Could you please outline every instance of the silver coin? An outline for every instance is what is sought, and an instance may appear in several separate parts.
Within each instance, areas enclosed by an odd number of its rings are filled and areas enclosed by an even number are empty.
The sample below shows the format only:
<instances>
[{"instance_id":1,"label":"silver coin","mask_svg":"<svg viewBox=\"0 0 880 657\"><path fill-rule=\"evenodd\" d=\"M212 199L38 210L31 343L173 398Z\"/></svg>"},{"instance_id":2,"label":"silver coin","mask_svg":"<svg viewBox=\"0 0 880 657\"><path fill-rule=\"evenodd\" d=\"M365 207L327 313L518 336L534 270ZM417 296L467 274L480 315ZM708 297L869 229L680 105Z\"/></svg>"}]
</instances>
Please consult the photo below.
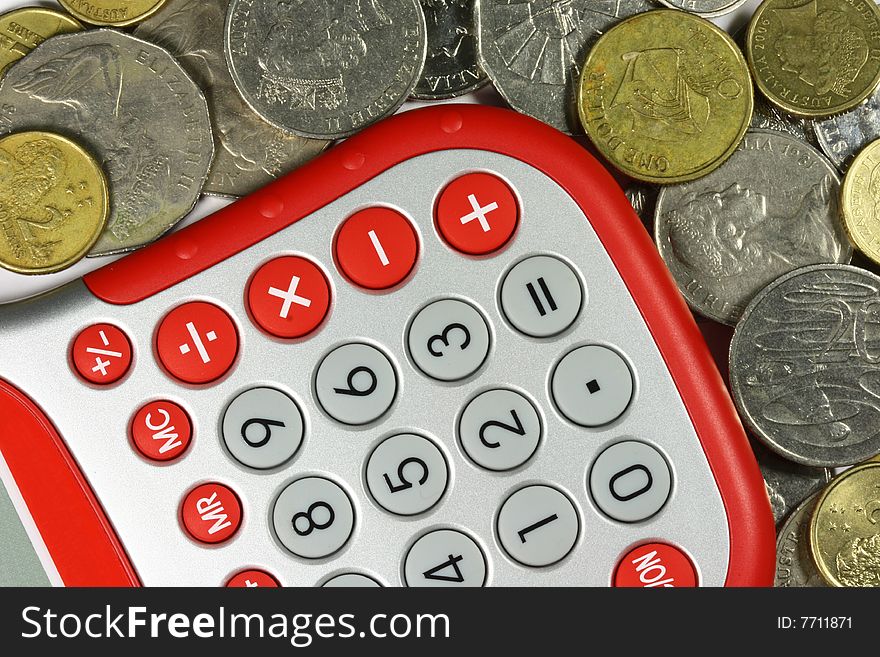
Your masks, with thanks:
<instances>
[{"instance_id":1,"label":"silver coin","mask_svg":"<svg viewBox=\"0 0 880 657\"><path fill-rule=\"evenodd\" d=\"M826 262L849 262L853 251L839 220L839 179L835 170L818 151L786 134L773 131L750 130L728 161L707 176L684 184L665 187L660 194L656 209L655 238L661 255L675 278L682 293L694 310L714 320L733 325L756 293L780 275L804 265Z\"/></svg>"},{"instance_id":2,"label":"silver coin","mask_svg":"<svg viewBox=\"0 0 880 657\"><path fill-rule=\"evenodd\" d=\"M786 274L761 291L750 304L735 331L730 348L730 383L734 399L744 421L764 444L785 458L810 466L837 467L864 461L880 453L880 277L850 265L811 265Z\"/></svg>"},{"instance_id":3,"label":"silver coin","mask_svg":"<svg viewBox=\"0 0 880 657\"><path fill-rule=\"evenodd\" d=\"M754 101L754 107L750 127L756 129L774 130L788 134L818 149L819 144L814 131L814 120L794 116L783 111L770 103L760 94L755 94Z\"/></svg>"},{"instance_id":4,"label":"silver coin","mask_svg":"<svg viewBox=\"0 0 880 657\"><path fill-rule=\"evenodd\" d=\"M809 544L809 532L810 520L818 499L818 494L814 494L797 508L780 529L777 538L775 587L828 587L812 559Z\"/></svg>"},{"instance_id":5,"label":"silver coin","mask_svg":"<svg viewBox=\"0 0 880 657\"><path fill-rule=\"evenodd\" d=\"M133 34L168 49L178 60L204 91L210 111L215 141L215 156L204 190L208 193L230 196L245 196L311 159L325 149L329 142L302 138L279 129L264 121L246 105L237 91L227 68L223 48L223 31L228 0L169 0L161 11L139 25Z\"/></svg>"},{"instance_id":6,"label":"silver coin","mask_svg":"<svg viewBox=\"0 0 880 657\"><path fill-rule=\"evenodd\" d=\"M652 230L657 200L659 192L659 187L655 185L645 184L637 182L633 182L624 189L625 194L644 225L649 231Z\"/></svg>"},{"instance_id":7,"label":"silver coin","mask_svg":"<svg viewBox=\"0 0 880 657\"><path fill-rule=\"evenodd\" d=\"M567 133L582 133L576 105L576 88L581 68L589 50L600 35L624 18L654 8L648 0L480 0L477 6L477 21L480 63L506 101L515 109Z\"/></svg>"},{"instance_id":8,"label":"silver coin","mask_svg":"<svg viewBox=\"0 0 880 657\"><path fill-rule=\"evenodd\" d=\"M420 0L425 16L427 28L427 53L421 77L412 95L417 100L438 100L456 97L474 91L484 85L489 80L477 61L477 35L474 15L476 0Z\"/></svg>"},{"instance_id":9,"label":"silver coin","mask_svg":"<svg viewBox=\"0 0 880 657\"><path fill-rule=\"evenodd\" d=\"M822 489L831 481L831 470L807 466L784 459L758 443L753 442L752 446L760 469L764 479L775 521L777 526L797 507L806 499Z\"/></svg>"},{"instance_id":10,"label":"silver coin","mask_svg":"<svg viewBox=\"0 0 880 657\"><path fill-rule=\"evenodd\" d=\"M659 0L662 4L668 7L682 10L693 13L705 18L717 17L734 11L746 2L746 0Z\"/></svg>"},{"instance_id":11,"label":"silver coin","mask_svg":"<svg viewBox=\"0 0 880 657\"><path fill-rule=\"evenodd\" d=\"M854 158L866 145L880 137L880 87L876 92L863 103L854 109L844 113L814 122L815 133L822 150L841 171L845 172Z\"/></svg>"},{"instance_id":12,"label":"silver coin","mask_svg":"<svg viewBox=\"0 0 880 657\"><path fill-rule=\"evenodd\" d=\"M166 50L127 34L106 28L52 37L10 68L0 84L0 134L23 130L40 129L64 134L85 146L102 164L109 179L111 207L108 225L89 255L96 256L128 251L158 239L195 206L206 179L213 155L213 142L206 100L196 84Z\"/></svg>"},{"instance_id":13,"label":"silver coin","mask_svg":"<svg viewBox=\"0 0 880 657\"><path fill-rule=\"evenodd\" d=\"M231 0L228 8L225 32L225 54L234 83L245 100L259 115L272 124L305 137L332 139L346 137L391 114L409 97L420 77L427 51L425 18L418 0Z\"/></svg>"}]
</instances>

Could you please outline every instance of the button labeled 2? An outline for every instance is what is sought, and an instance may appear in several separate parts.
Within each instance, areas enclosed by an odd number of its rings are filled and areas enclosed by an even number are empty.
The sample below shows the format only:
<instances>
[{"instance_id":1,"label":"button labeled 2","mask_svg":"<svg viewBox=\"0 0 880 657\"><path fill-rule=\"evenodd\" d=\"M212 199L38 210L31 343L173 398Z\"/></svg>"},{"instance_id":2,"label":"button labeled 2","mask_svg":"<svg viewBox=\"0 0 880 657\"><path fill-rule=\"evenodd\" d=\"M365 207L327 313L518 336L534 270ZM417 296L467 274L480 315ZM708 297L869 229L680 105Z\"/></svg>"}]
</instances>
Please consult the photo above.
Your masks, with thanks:
<instances>
[{"instance_id":1,"label":"button labeled 2","mask_svg":"<svg viewBox=\"0 0 880 657\"><path fill-rule=\"evenodd\" d=\"M459 440L467 456L478 465L489 470L504 471L518 467L530 459L537 449L542 435L542 424L537 409L530 400L518 392L507 389L496 389L483 392L469 402L461 415L458 426Z\"/></svg>"}]
</instances>

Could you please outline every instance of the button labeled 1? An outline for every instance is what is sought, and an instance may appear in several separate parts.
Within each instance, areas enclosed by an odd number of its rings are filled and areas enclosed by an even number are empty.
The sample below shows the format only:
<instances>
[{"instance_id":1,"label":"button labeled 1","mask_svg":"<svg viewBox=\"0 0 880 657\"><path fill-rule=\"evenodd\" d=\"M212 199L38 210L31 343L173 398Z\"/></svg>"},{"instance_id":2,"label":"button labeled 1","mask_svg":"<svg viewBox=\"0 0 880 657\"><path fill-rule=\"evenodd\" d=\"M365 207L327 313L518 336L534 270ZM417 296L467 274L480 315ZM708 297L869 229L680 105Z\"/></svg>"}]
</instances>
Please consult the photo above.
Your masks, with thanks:
<instances>
[{"instance_id":1,"label":"button labeled 1","mask_svg":"<svg viewBox=\"0 0 880 657\"><path fill-rule=\"evenodd\" d=\"M399 434L385 439L369 456L366 467L366 480L370 493L379 505L389 512L400 515L414 515L425 512L437 504L445 492L449 477L447 462L440 448L430 440L417 434Z\"/></svg>"},{"instance_id":2,"label":"button labeled 1","mask_svg":"<svg viewBox=\"0 0 880 657\"><path fill-rule=\"evenodd\" d=\"M558 258L540 255L530 257L517 263L506 275L501 285L500 299L503 312L506 318L519 332L532 337L550 337L563 332L573 324L580 313L584 300L584 294L579 279L571 267Z\"/></svg>"},{"instance_id":3,"label":"button labeled 1","mask_svg":"<svg viewBox=\"0 0 880 657\"><path fill-rule=\"evenodd\" d=\"M317 400L324 411L335 420L348 425L364 425L378 419L389 410L395 399L397 390L397 377L390 358L376 347L362 343L349 343L336 348L325 357L319 365L315 377L315 385Z\"/></svg>"},{"instance_id":4,"label":"button labeled 1","mask_svg":"<svg viewBox=\"0 0 880 657\"><path fill-rule=\"evenodd\" d=\"M502 505L497 522L498 539L507 553L515 560L527 566L540 567L550 566L564 558L575 546L579 532L579 520L577 511L570 499L558 489L544 485L531 485L516 491Z\"/></svg>"},{"instance_id":5,"label":"button labeled 1","mask_svg":"<svg viewBox=\"0 0 880 657\"><path fill-rule=\"evenodd\" d=\"M487 564L482 550L473 538L460 531L447 529L438 529L423 535L412 546L404 559L404 584L409 587L481 587L485 584L487 572Z\"/></svg>"},{"instance_id":6,"label":"button labeled 1","mask_svg":"<svg viewBox=\"0 0 880 657\"><path fill-rule=\"evenodd\" d=\"M313 476L299 479L287 485L275 501L272 513L273 527L280 542L294 555L308 559L318 559L326 557L340 550L348 541L354 529L354 509L348 494L336 483L326 478Z\"/></svg>"},{"instance_id":7,"label":"button labeled 1","mask_svg":"<svg viewBox=\"0 0 880 657\"><path fill-rule=\"evenodd\" d=\"M282 465L293 457L301 445L304 434L304 424L302 414L296 402L280 390L267 387L256 387L243 392L230 403L224 414L222 424L222 437L231 455L244 465L256 469L269 469Z\"/></svg>"},{"instance_id":8,"label":"button labeled 1","mask_svg":"<svg viewBox=\"0 0 880 657\"><path fill-rule=\"evenodd\" d=\"M594 461L589 474L589 488L592 498L601 511L613 519L628 523L640 522L653 516L664 506L671 492L672 476L668 463L656 448L639 441L629 440L617 443L605 449Z\"/></svg>"},{"instance_id":9,"label":"button labeled 1","mask_svg":"<svg viewBox=\"0 0 880 657\"><path fill-rule=\"evenodd\" d=\"M542 427L540 417L534 405L523 394L507 389L493 389L482 393L470 401L463 412L458 425L459 440L466 455L478 465L489 470L502 471L513 469L528 461L536 451L542 437Z\"/></svg>"},{"instance_id":10,"label":"button labeled 1","mask_svg":"<svg viewBox=\"0 0 880 657\"><path fill-rule=\"evenodd\" d=\"M408 328L407 341L410 354L417 367L429 377L443 381L457 381L468 377L480 368L488 356L490 349L490 334L487 321L472 304L456 299L441 299L426 306L417 313Z\"/></svg>"},{"instance_id":11,"label":"button labeled 1","mask_svg":"<svg viewBox=\"0 0 880 657\"><path fill-rule=\"evenodd\" d=\"M551 391L553 400L562 415L575 424L586 427L598 427L608 424L621 416L629 406L634 392L634 384L632 372L622 356L610 348L598 345L587 345L573 350L566 354L555 367L551 376Z\"/></svg>"}]
</instances>

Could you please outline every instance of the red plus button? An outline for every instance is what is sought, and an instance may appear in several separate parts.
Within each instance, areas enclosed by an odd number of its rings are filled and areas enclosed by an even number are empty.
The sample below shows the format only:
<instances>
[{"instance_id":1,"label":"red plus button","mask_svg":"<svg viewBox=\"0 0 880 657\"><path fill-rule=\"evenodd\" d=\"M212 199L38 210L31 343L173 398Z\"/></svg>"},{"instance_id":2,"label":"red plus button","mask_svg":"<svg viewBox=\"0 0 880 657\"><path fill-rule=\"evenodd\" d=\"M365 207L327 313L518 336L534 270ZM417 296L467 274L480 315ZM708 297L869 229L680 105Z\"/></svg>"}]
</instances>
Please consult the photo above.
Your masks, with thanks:
<instances>
[{"instance_id":1,"label":"red plus button","mask_svg":"<svg viewBox=\"0 0 880 657\"><path fill-rule=\"evenodd\" d=\"M697 585L697 578L695 570L689 558L680 549L665 543L650 543L633 549L623 557L614 575L614 587L641 587L645 588L662 587L693 587Z\"/></svg>"},{"instance_id":2,"label":"red plus button","mask_svg":"<svg viewBox=\"0 0 880 657\"><path fill-rule=\"evenodd\" d=\"M237 496L230 488L218 483L206 483L195 488L187 494L181 505L181 518L185 529L191 537L202 543L215 544L229 540L238 530L241 524L242 514L241 504Z\"/></svg>"},{"instance_id":3,"label":"red plus button","mask_svg":"<svg viewBox=\"0 0 880 657\"><path fill-rule=\"evenodd\" d=\"M451 183L441 192L435 211L437 226L442 236L454 249L470 255L484 255L498 250L512 238L519 221L519 207L514 193L506 183L495 175L484 173L471 173L460 177Z\"/></svg>"},{"instance_id":4,"label":"red plus button","mask_svg":"<svg viewBox=\"0 0 880 657\"><path fill-rule=\"evenodd\" d=\"M208 302L190 302L176 308L166 315L159 325L156 338L156 346L160 362L172 376L186 383L197 384L209 383L221 377L230 369L236 358L239 340L234 322L224 310Z\"/></svg>"},{"instance_id":5,"label":"red plus button","mask_svg":"<svg viewBox=\"0 0 880 657\"><path fill-rule=\"evenodd\" d=\"M235 575L226 583L226 587L239 588L254 588L258 587L265 588L275 588L280 587L279 582L271 575L264 571L254 569L250 569L239 572Z\"/></svg>"},{"instance_id":6,"label":"red plus button","mask_svg":"<svg viewBox=\"0 0 880 657\"><path fill-rule=\"evenodd\" d=\"M122 378L130 368L132 360L132 348L127 336L118 327L108 324L96 324L81 331L74 341L71 351L71 357L75 370L82 378L91 383L101 385L111 384Z\"/></svg>"},{"instance_id":7,"label":"red plus button","mask_svg":"<svg viewBox=\"0 0 880 657\"><path fill-rule=\"evenodd\" d=\"M252 319L261 329L274 336L282 338L300 338L314 331L324 319L329 309L331 297L329 283L318 265L304 258L296 256L283 256L263 264L252 277L247 289L247 300Z\"/></svg>"},{"instance_id":8,"label":"red plus button","mask_svg":"<svg viewBox=\"0 0 880 657\"><path fill-rule=\"evenodd\" d=\"M192 424L186 411L174 402L160 400L147 403L134 416L131 426L132 441L139 452L148 459L161 462L173 460L185 452L189 445L192 437Z\"/></svg>"},{"instance_id":9,"label":"red plus button","mask_svg":"<svg viewBox=\"0 0 880 657\"><path fill-rule=\"evenodd\" d=\"M384 290L399 284L409 275L416 263L419 247L417 234L409 220L400 213L387 207L372 207L360 211L348 218L338 232L335 248L337 264L344 275L357 285L372 290Z\"/></svg>"}]
</instances>

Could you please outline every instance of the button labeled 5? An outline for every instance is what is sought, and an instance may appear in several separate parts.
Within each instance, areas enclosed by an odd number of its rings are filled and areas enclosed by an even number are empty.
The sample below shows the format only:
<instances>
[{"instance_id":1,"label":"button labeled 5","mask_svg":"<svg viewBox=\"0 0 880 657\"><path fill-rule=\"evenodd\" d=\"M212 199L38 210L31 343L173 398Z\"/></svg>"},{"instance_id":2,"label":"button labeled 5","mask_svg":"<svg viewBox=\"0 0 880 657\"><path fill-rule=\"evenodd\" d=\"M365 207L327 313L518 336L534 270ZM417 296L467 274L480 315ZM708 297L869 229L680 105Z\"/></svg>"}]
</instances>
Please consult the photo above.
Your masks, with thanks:
<instances>
[{"instance_id":1,"label":"button labeled 5","mask_svg":"<svg viewBox=\"0 0 880 657\"><path fill-rule=\"evenodd\" d=\"M430 440L417 434L399 434L388 438L378 445L369 456L366 467L366 481L371 494L378 504L391 513L402 515L415 515L426 511L438 503L446 489L449 477L447 462L440 448Z\"/></svg>"}]
</instances>

